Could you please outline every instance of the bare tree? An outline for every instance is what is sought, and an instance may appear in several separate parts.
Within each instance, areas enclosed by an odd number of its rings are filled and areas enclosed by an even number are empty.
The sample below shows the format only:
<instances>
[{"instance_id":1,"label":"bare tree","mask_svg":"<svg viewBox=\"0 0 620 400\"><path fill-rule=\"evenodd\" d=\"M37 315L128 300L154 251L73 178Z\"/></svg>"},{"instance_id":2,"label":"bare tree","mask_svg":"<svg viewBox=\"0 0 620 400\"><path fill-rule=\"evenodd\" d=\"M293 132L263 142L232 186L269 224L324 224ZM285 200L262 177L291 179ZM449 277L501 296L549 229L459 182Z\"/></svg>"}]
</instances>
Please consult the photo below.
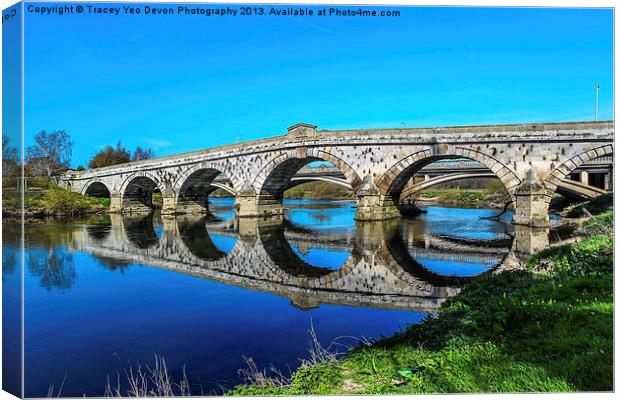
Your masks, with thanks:
<instances>
[{"instance_id":1,"label":"bare tree","mask_svg":"<svg viewBox=\"0 0 620 400\"><path fill-rule=\"evenodd\" d=\"M17 149L9 144L10 140L7 136L3 135L2 138L2 175L5 177L13 177L17 175L17 170L19 165L18 160L18 156Z\"/></svg>"},{"instance_id":2,"label":"bare tree","mask_svg":"<svg viewBox=\"0 0 620 400\"><path fill-rule=\"evenodd\" d=\"M150 159L154 157L154 151L150 148L143 148L139 145L135 150L132 159L133 161L137 161Z\"/></svg>"},{"instance_id":3,"label":"bare tree","mask_svg":"<svg viewBox=\"0 0 620 400\"><path fill-rule=\"evenodd\" d=\"M72 142L69 135L63 130L48 132L43 130L34 137L35 141L35 145L28 146L26 153L26 161L28 169L31 175L38 176L45 176L49 177L57 174L69 168L72 151Z\"/></svg>"}]
</instances>

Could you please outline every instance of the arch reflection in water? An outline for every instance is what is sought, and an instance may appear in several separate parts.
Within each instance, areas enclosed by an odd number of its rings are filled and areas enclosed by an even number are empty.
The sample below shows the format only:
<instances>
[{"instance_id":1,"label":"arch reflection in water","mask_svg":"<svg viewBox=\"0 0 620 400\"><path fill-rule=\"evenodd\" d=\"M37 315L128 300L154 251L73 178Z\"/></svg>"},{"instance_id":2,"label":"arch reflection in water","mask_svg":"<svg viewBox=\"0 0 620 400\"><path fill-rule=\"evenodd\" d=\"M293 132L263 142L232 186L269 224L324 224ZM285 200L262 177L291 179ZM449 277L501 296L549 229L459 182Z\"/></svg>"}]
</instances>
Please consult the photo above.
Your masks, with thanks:
<instances>
[{"instance_id":1,"label":"arch reflection in water","mask_svg":"<svg viewBox=\"0 0 620 400\"><path fill-rule=\"evenodd\" d=\"M439 208L430 207L427 213L413 220L403 220L400 228L402 240L404 247L400 248L394 243L390 244L401 257L411 257L424 268L436 274L449 276L472 277L494 269L501 265L510 252L513 243L514 233L514 226L505 220L497 220L479 219L490 215L491 210L466 210L475 214L472 218L464 219L458 217L459 213L466 211L461 209Z\"/></svg>"},{"instance_id":2,"label":"arch reflection in water","mask_svg":"<svg viewBox=\"0 0 620 400\"><path fill-rule=\"evenodd\" d=\"M231 247L227 246L223 249L219 247L209 234L207 228L207 224L218 226L217 224L222 222L220 219L209 213L207 216L198 218L187 216L177 218L178 235L188 250L196 257L205 261L217 260L225 257L227 252L226 249L230 251ZM233 238L233 247L236 240ZM224 229L222 233L226 232Z\"/></svg>"},{"instance_id":3,"label":"arch reflection in water","mask_svg":"<svg viewBox=\"0 0 620 400\"><path fill-rule=\"evenodd\" d=\"M185 217L161 219L162 236L154 234L153 219L144 218L138 221L125 217L115 216L111 221L109 234L99 238L86 227L75 235L74 246L97 256L158 267L250 289L273 293L288 298L299 308L308 309L327 304L419 311L435 311L445 299L459 292L472 277L446 275L425 266L423 257L411 252L408 243L403 240L403 224L397 221L357 224L353 238L347 232L339 235L333 233L325 234L295 225L278 217L269 220L245 219L223 221L212 216L199 218ZM312 248L335 248L346 255L346 261L337 269L313 265L302 259L294 250L301 242ZM496 258L497 265L490 265L489 269L495 269L509 258L515 260L512 240L506 239L491 250L505 255ZM449 255L449 248L443 248L443 254ZM224 239L228 246L218 245Z\"/></svg>"}]
</instances>

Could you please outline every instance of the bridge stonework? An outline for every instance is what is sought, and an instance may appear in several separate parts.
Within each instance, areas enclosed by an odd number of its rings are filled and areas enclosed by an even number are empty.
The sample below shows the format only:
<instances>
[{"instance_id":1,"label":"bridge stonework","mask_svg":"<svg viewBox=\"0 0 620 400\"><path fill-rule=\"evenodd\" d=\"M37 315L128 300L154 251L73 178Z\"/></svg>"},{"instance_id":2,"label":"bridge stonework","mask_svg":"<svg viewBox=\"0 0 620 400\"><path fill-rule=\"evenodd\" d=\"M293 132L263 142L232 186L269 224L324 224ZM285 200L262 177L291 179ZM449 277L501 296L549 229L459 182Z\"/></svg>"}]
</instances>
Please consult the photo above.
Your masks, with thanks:
<instances>
[{"instance_id":1,"label":"bridge stonework","mask_svg":"<svg viewBox=\"0 0 620 400\"><path fill-rule=\"evenodd\" d=\"M112 214L109 225L76 225L65 243L71 250L88 252L97 257L147 265L259 291L265 291L289 298L292 304L303 309L317 308L321 303L430 312L436 311L444 300L458 293L472 277L456 277L434 272L421 264L420 260L444 260L487 265L489 272L494 273L521 266L525 257L548 246L548 230L517 225L514 239L503 239L504 244L489 247L471 242L462 243L446 237L437 237L427 234L409 239L425 241L417 246L405 242L400 235L401 227L397 220L361 223L353 236L347 233L318 239L304 230L297 232L295 227L284 230L282 215L267 219L244 218L215 222L193 215L163 216L159 225L149 217ZM350 255L339 269L329 269L309 265L296 254L291 245L301 249L304 244L319 248L331 248ZM229 245L227 251L217 247L214 237L226 238Z\"/></svg>"},{"instance_id":2,"label":"bridge stonework","mask_svg":"<svg viewBox=\"0 0 620 400\"><path fill-rule=\"evenodd\" d=\"M282 197L297 172L308 163L323 160L333 163L342 173L347 184L358 197L357 219L362 221L387 219L399 216L398 204L405 187L413 175L429 164L443 159L468 158L479 162L500 179L515 202L514 223L534 226L545 225L548 221L547 209L552 196L570 172L592 159L613 154L614 121L448 127L442 128L409 128L318 131L315 125L298 124L290 128L288 134L200 151L78 172L71 171L61 176L61 185L86 195L93 186L104 185L111 194L111 213L139 212L151 208L150 196L155 189L161 191L163 198L162 214L194 213L208 209L208 194L219 186L235 196L238 217L257 217L283 214ZM227 178L227 184L213 182L219 175Z\"/></svg>"}]
</instances>

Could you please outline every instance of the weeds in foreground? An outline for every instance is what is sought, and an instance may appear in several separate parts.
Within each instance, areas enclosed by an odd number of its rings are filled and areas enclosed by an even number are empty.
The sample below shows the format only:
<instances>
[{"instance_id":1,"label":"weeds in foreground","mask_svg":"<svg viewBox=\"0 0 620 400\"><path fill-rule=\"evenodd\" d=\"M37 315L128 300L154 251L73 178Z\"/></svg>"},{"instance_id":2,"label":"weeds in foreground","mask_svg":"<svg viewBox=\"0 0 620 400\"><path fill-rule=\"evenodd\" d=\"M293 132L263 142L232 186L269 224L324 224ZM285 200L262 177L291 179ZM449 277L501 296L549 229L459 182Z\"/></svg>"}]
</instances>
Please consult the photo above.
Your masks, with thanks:
<instances>
[{"instance_id":1,"label":"weeds in foreground","mask_svg":"<svg viewBox=\"0 0 620 400\"><path fill-rule=\"evenodd\" d=\"M135 367L131 366L124 370L124 378L121 378L121 374L117 373L116 385L112 386L109 377L104 392L104 397L173 397L190 396L189 382L185 373L185 368L183 368L183 374L178 382L174 382L169 371L164 357L156 354L153 366L148 365L142 366L139 362Z\"/></svg>"},{"instance_id":2,"label":"weeds in foreground","mask_svg":"<svg viewBox=\"0 0 620 400\"><path fill-rule=\"evenodd\" d=\"M316 365L327 362L328 363L336 361L338 357L344 354L344 353L335 349L340 344L334 340L328 347L323 347L318 339L312 320L310 320L310 327L307 332L310 336L310 343L308 348L309 358L307 359L300 359L302 368Z\"/></svg>"},{"instance_id":3,"label":"weeds in foreground","mask_svg":"<svg viewBox=\"0 0 620 400\"><path fill-rule=\"evenodd\" d=\"M289 385L291 382L290 377L285 376L279 369L272 365L269 369L259 369L256 363L251 357L243 356L246 367L238 370L239 375L247 385L253 385L261 387L281 387Z\"/></svg>"},{"instance_id":4,"label":"weeds in foreground","mask_svg":"<svg viewBox=\"0 0 620 400\"><path fill-rule=\"evenodd\" d=\"M293 386L298 386L303 382L308 380L308 376L304 376L305 371L310 375L314 374L315 369L322 370L324 366L330 366L337 361L339 357L345 354L345 350L349 350L354 347L338 342L345 337L341 337L337 338L326 347L320 343L319 339L312 320L310 320L310 327L307 331L310 337L308 349L308 358L299 358L300 366L294 375L290 369L287 375L273 365L268 368L259 369L254 360L250 357L243 356L246 367L239 370L238 373L245 383L246 387L253 387L260 388L270 394L275 394L279 390ZM346 337L355 341L362 345L368 345L371 343L365 338Z\"/></svg>"},{"instance_id":5,"label":"weeds in foreground","mask_svg":"<svg viewBox=\"0 0 620 400\"><path fill-rule=\"evenodd\" d=\"M50 385L48 389L47 398L55 398L53 397L59 398L61 397L62 391L63 388L67 377L67 373L66 372L56 394L54 394L55 390L55 386L54 385Z\"/></svg>"},{"instance_id":6,"label":"weeds in foreground","mask_svg":"<svg viewBox=\"0 0 620 400\"><path fill-rule=\"evenodd\" d=\"M606 235L613 236L613 212L606 212L595 216L591 218L587 221L582 224L576 231L576 233L584 237L589 237L597 235Z\"/></svg>"}]
</instances>

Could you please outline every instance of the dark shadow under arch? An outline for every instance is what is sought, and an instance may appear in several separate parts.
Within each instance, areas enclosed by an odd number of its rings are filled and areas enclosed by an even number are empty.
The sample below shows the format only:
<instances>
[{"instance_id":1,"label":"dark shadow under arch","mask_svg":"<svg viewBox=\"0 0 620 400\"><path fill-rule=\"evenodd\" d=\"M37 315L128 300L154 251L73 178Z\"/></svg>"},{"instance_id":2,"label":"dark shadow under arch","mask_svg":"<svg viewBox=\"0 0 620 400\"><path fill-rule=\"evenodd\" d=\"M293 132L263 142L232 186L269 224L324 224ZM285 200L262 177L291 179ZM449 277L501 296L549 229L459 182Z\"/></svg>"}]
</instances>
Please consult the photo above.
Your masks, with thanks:
<instances>
[{"instance_id":1,"label":"dark shadow under arch","mask_svg":"<svg viewBox=\"0 0 620 400\"><path fill-rule=\"evenodd\" d=\"M177 220L177 225L180 237L184 244L193 255L202 260L207 261L214 261L226 257L226 253L219 249L214 243L207 229L207 220L217 220L217 218L212 216L208 216L193 220Z\"/></svg>"},{"instance_id":2,"label":"dark shadow under arch","mask_svg":"<svg viewBox=\"0 0 620 400\"><path fill-rule=\"evenodd\" d=\"M103 198L111 198L111 193L108 187L104 183L96 181L89 184L84 191L84 196Z\"/></svg>"},{"instance_id":3,"label":"dark shadow under arch","mask_svg":"<svg viewBox=\"0 0 620 400\"><path fill-rule=\"evenodd\" d=\"M152 196L156 189L160 189L158 185L154 180L147 176L138 176L131 179L126 186L122 195L122 206L123 212L150 212L153 208Z\"/></svg>"},{"instance_id":4,"label":"dark shadow under arch","mask_svg":"<svg viewBox=\"0 0 620 400\"><path fill-rule=\"evenodd\" d=\"M177 196L177 211L196 212L207 212L208 208L208 198L211 191L211 184L222 172L212 168L203 168L196 170L189 175L182 183Z\"/></svg>"},{"instance_id":5,"label":"dark shadow under arch","mask_svg":"<svg viewBox=\"0 0 620 400\"><path fill-rule=\"evenodd\" d=\"M146 249L154 247L158 244L160 239L155 231L152 214L144 217L123 217L123 225L125 233L129 241L137 247L141 249Z\"/></svg>"},{"instance_id":6,"label":"dark shadow under arch","mask_svg":"<svg viewBox=\"0 0 620 400\"><path fill-rule=\"evenodd\" d=\"M284 225L263 227L259 230L262 243L266 253L276 266L288 274L296 277L313 278L319 278L335 272L333 269L321 267L313 266L306 262L297 255L284 235Z\"/></svg>"}]
</instances>

